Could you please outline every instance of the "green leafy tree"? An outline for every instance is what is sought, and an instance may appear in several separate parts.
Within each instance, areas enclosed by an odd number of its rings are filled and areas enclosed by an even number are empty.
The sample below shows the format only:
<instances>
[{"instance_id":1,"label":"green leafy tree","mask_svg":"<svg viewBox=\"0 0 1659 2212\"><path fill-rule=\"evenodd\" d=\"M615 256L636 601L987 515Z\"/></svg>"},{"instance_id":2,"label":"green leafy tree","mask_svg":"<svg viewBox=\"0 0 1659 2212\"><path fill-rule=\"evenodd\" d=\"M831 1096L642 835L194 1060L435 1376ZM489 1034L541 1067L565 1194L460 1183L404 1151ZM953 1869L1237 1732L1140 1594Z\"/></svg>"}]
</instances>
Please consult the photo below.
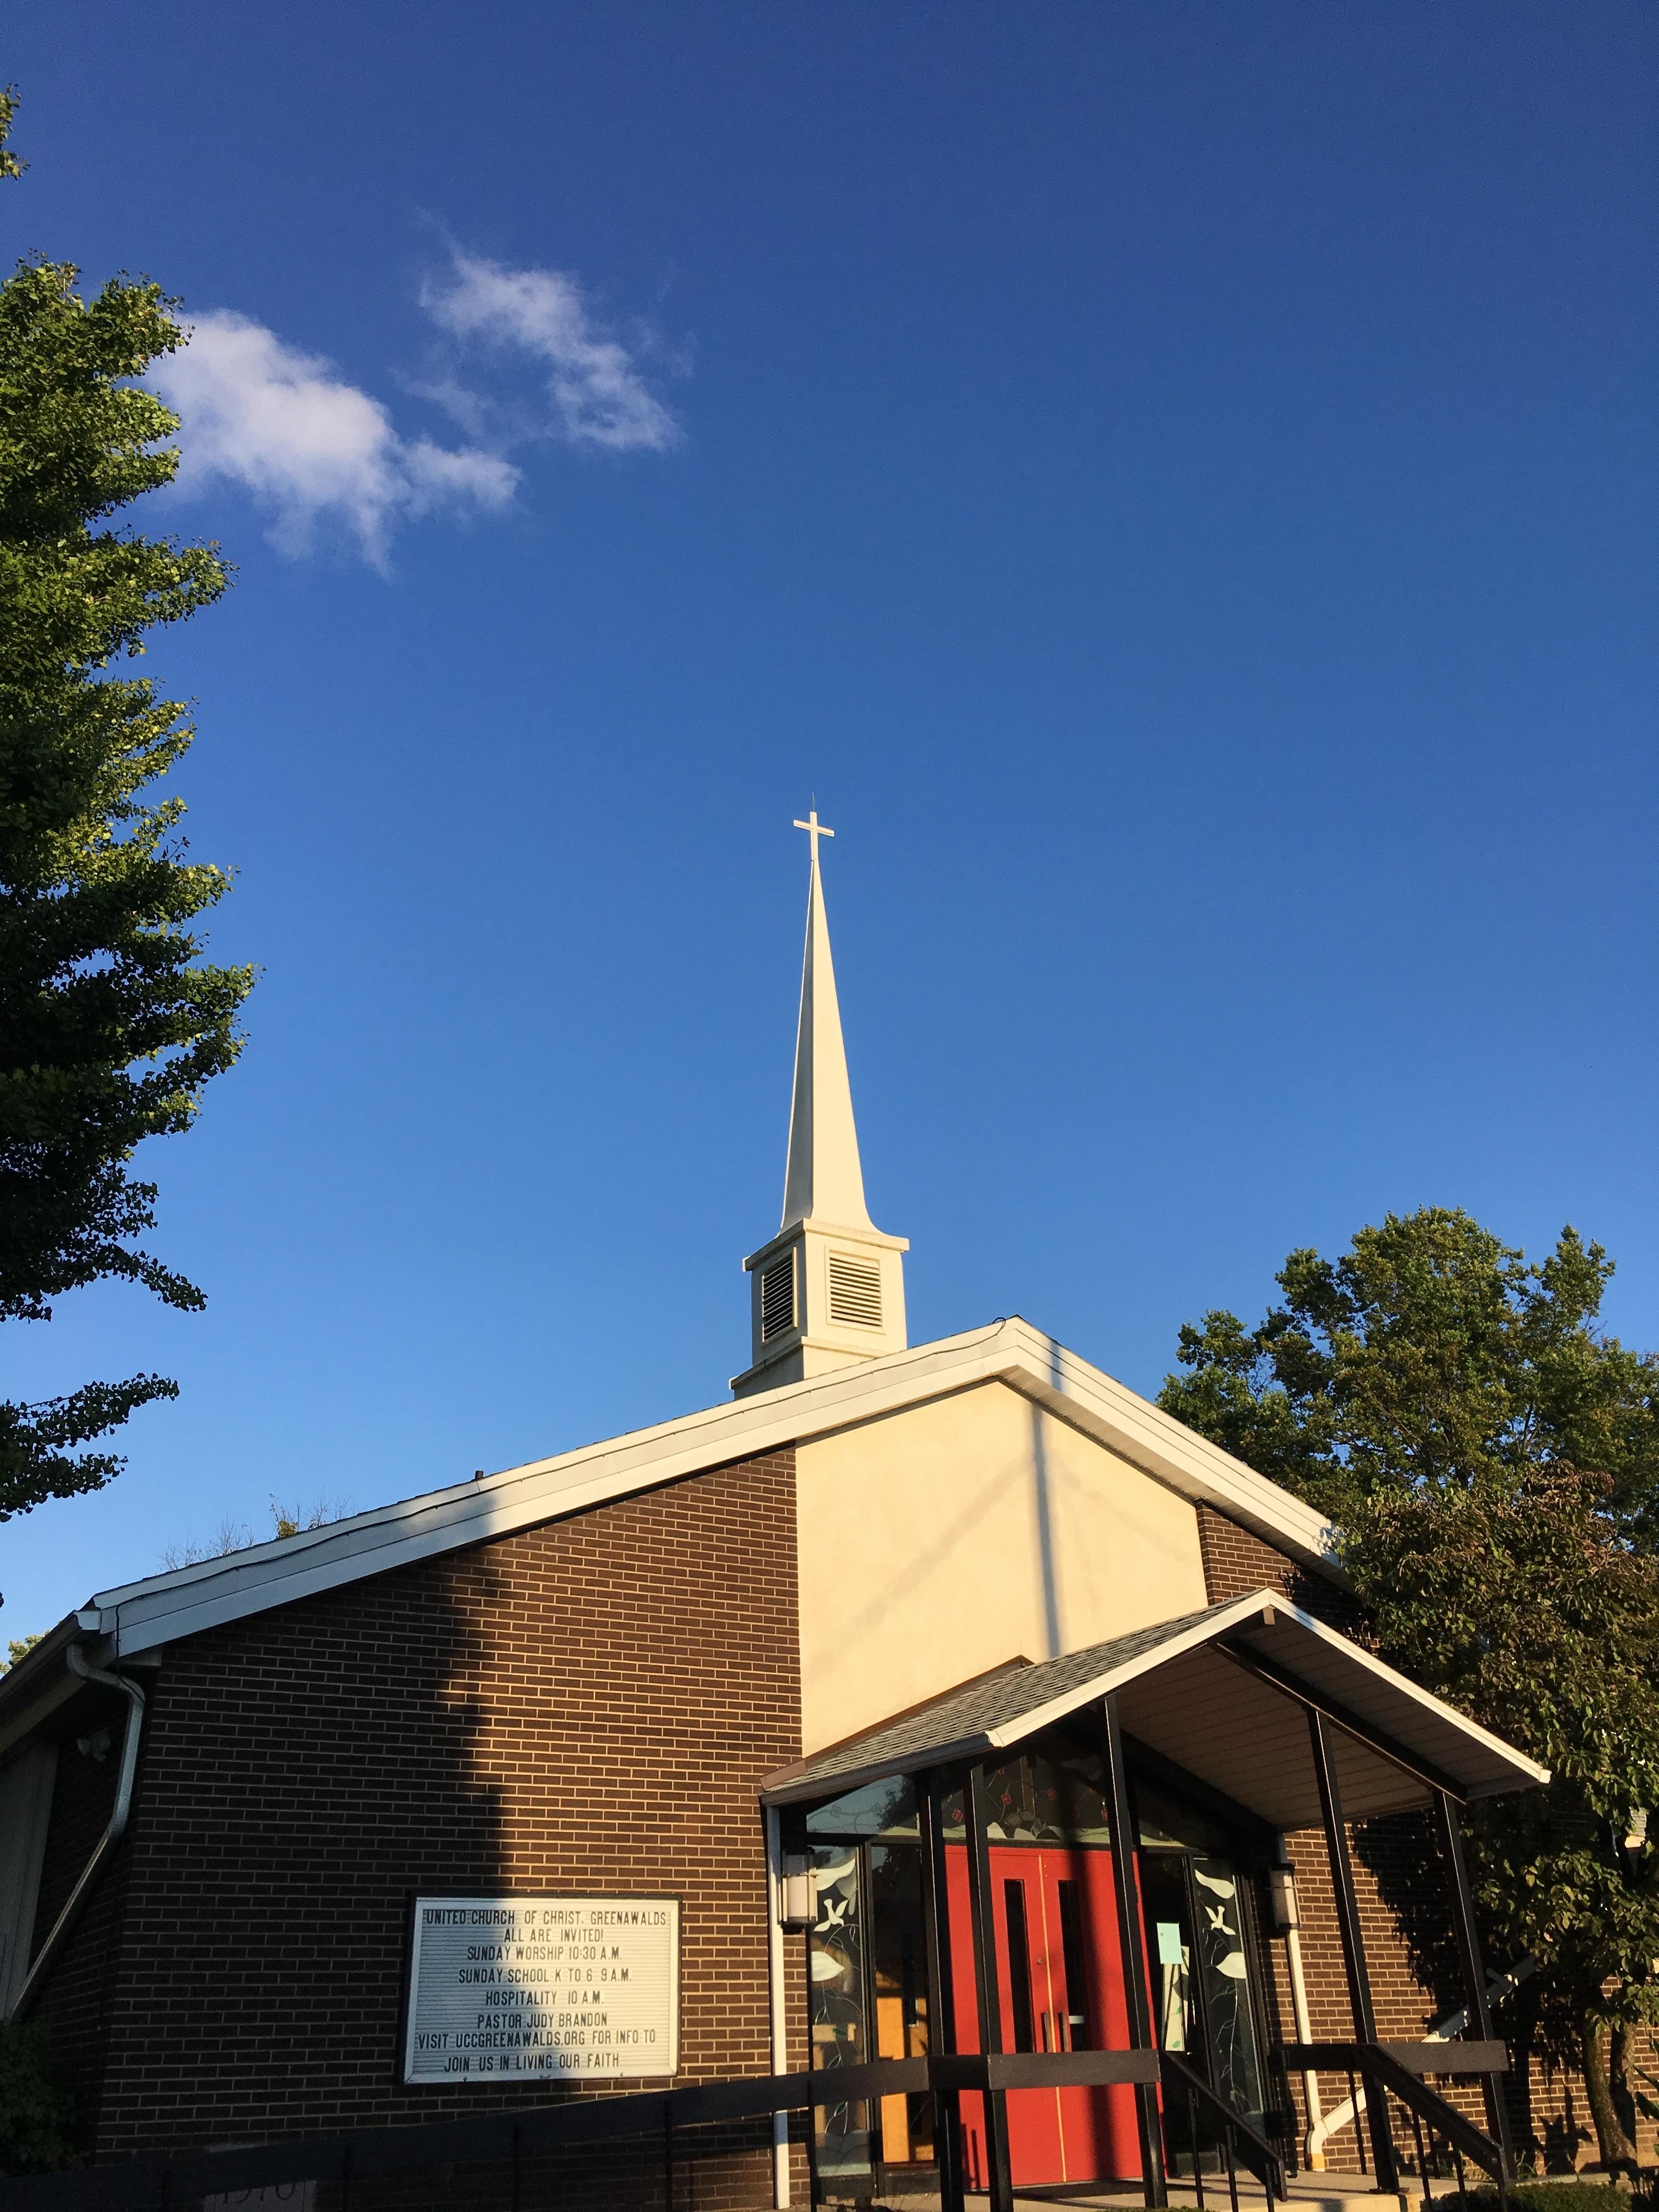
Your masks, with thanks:
<instances>
[{"instance_id":1,"label":"green leafy tree","mask_svg":"<svg viewBox=\"0 0 1659 2212\"><path fill-rule=\"evenodd\" d=\"M131 1172L141 1141L188 1127L206 1084L237 1056L237 1012L254 979L252 969L208 965L194 926L228 887L224 871L186 859L179 798L153 790L178 765L195 733L179 702L161 698L148 678L110 672L143 654L146 633L211 604L228 582L216 550L117 528L111 518L177 474L176 417L132 380L185 339L157 286L115 278L83 301L75 266L33 258L0 283L0 1319L45 1320L64 1292L108 1276L139 1283L176 1309L200 1308L204 1294L137 1242L153 1224L156 1188ZM123 1462L107 1450L80 1450L177 1385L147 1374L40 1403L0 1403L0 1518L106 1483ZM15 101L0 94L0 176L15 179L22 165L6 149Z\"/></svg>"},{"instance_id":2,"label":"green leafy tree","mask_svg":"<svg viewBox=\"0 0 1659 2212\"><path fill-rule=\"evenodd\" d=\"M1659 2024L1659 1868L1645 1838L1646 1808L1659 1805L1659 1560L1631 1547L1599 1478L1553 1469L1443 1496L1375 1492L1343 1537L1343 1559L1371 1609L1379 1645L1395 1662L1551 1768L1549 1789L1475 1807L1470 1813L1471 1857L1480 1911L1498 1957L1537 1956L1541 1970L1528 1996L1528 2038L1549 2057L1580 2067L1601 2156L1609 2167L1632 2166L1629 2032Z\"/></svg>"},{"instance_id":3,"label":"green leafy tree","mask_svg":"<svg viewBox=\"0 0 1659 2212\"><path fill-rule=\"evenodd\" d=\"M1646 1808L1659 1807L1659 1367L1601 1331L1597 1317L1612 1263L1568 1229L1547 1259L1533 1266L1462 1212L1427 1209L1361 1231L1339 1261L1293 1252L1278 1278L1284 1297L1254 1329L1224 1310L1181 1331L1181 1366L1159 1395L1165 1409L1324 1510L1381 1650L1398 1665L1552 1768L1550 1787L1472 1808L1469 1844L1480 1906L1496 1957L1540 1961L1526 2000L1528 2036L1547 2058L1581 2066L1602 2159L1611 2167L1634 2162L1625 2080L1631 2030L1659 2022L1659 1855L1645 1843ZM1422 1965L1426 1941L1407 1913Z\"/></svg>"},{"instance_id":4,"label":"green leafy tree","mask_svg":"<svg viewBox=\"0 0 1659 2212\"><path fill-rule=\"evenodd\" d=\"M1285 1297L1253 1330L1224 1310L1181 1328L1177 1354L1185 1373L1167 1377L1158 1403L1194 1428L1342 1522L1358 1499L1402 1489L1437 1495L1553 1464L1593 1469L1607 1478L1615 1510L1633 1540L1646 1547L1659 1541L1659 1364L1601 1332L1597 1317L1613 1267L1601 1248L1565 1229L1553 1254L1534 1266L1460 1210L1429 1208L1361 1230L1336 1261L1306 1249L1291 1253L1277 1279Z\"/></svg>"}]
</instances>

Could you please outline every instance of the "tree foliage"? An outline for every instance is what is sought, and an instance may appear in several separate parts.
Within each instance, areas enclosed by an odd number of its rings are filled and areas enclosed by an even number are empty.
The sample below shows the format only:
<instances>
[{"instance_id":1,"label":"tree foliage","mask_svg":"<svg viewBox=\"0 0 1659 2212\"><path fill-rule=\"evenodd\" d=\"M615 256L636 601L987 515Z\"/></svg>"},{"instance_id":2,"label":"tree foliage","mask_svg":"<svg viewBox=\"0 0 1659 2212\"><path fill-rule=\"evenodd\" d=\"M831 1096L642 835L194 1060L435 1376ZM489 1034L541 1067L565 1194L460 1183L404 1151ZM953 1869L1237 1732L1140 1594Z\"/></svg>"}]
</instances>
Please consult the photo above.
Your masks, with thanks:
<instances>
[{"instance_id":1,"label":"tree foliage","mask_svg":"<svg viewBox=\"0 0 1659 2212\"><path fill-rule=\"evenodd\" d=\"M216 600L229 580L216 550L116 528L112 517L177 474L176 417L133 380L185 338L157 286L117 277L83 300L74 265L33 258L0 283L0 1319L46 1320L63 1293L107 1276L137 1282L180 1310L200 1307L203 1293L137 1242L153 1224L156 1188L131 1172L138 1144L189 1127L205 1085L240 1050L237 1016L253 971L208 964L195 926L228 887L224 871L186 858L180 799L154 791L180 762L195 733L181 704L125 668L145 652L145 635ZM155 1375L88 1386L47 1403L0 1405L0 1518L105 1482L122 1463L111 1453L78 1450L176 1385ZM14 102L0 95L0 175L15 177L21 164L3 151Z\"/></svg>"},{"instance_id":2,"label":"tree foliage","mask_svg":"<svg viewBox=\"0 0 1659 2212\"><path fill-rule=\"evenodd\" d=\"M1540 1969L1525 1999L1528 2034L1548 2057L1582 2064L1601 2152L1609 2165L1634 2159L1615 2078L1627 2029L1659 2021L1659 1856L1645 1841L1646 1808L1659 1808L1659 1371L1598 1327L1611 1261L1569 1229L1535 1267L1460 1211L1428 1209L1362 1230L1334 1262L1307 1249L1291 1254L1278 1279L1285 1297L1254 1329L1224 1310L1181 1331L1182 1373L1165 1379L1164 1407L1330 1515L1336 1546L1386 1656L1551 1769L1549 1787L1480 1804L1468 1816L1472 1869L1488 1938L1501 1961L1535 1954Z\"/></svg>"},{"instance_id":3,"label":"tree foliage","mask_svg":"<svg viewBox=\"0 0 1659 2212\"><path fill-rule=\"evenodd\" d=\"M1601 1248L1565 1228L1551 1255L1534 1266L1461 1211L1429 1208L1360 1230L1342 1257L1330 1261L1311 1249L1291 1252L1277 1278L1285 1297L1254 1329L1222 1309L1181 1328L1178 1355L1185 1373L1167 1377L1158 1402L1180 1419L1340 1521L1358 1499L1405 1490L1436 1496L1555 1463L1595 1470L1608 1479L1621 1522L1642 1542L1659 1536L1659 1365L1600 1332L1597 1316L1613 1267Z\"/></svg>"}]
</instances>

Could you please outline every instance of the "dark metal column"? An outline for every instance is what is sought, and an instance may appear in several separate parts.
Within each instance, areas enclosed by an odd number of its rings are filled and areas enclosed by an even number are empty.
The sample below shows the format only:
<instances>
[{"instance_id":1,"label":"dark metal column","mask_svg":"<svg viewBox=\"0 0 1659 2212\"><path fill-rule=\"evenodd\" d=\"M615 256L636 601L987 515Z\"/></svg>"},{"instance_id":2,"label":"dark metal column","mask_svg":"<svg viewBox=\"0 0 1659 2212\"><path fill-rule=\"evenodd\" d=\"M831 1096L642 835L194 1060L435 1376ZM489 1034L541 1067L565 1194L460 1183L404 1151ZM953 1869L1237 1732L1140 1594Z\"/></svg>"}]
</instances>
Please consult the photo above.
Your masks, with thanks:
<instances>
[{"instance_id":1,"label":"dark metal column","mask_svg":"<svg viewBox=\"0 0 1659 2212\"><path fill-rule=\"evenodd\" d=\"M966 1792L967 1856L977 1991L980 2049L987 2055L1002 2051L999 1973L987 1834L988 1811L983 1762L975 1762L969 1770ZM992 2088L983 2094L990 2212L1012 2212L1012 2192L1007 2132L1006 2092Z\"/></svg>"},{"instance_id":2,"label":"dark metal column","mask_svg":"<svg viewBox=\"0 0 1659 2212\"><path fill-rule=\"evenodd\" d=\"M1358 2042L1374 2045L1377 2040L1370 1986L1338 1783L1331 1756L1328 1731L1322 1714L1310 1706L1307 1714L1312 1757L1320 1799L1342 1950ZM1367 2112L1378 2191L1398 2192L1398 2175L1384 2093L1367 2083Z\"/></svg>"},{"instance_id":3,"label":"dark metal column","mask_svg":"<svg viewBox=\"0 0 1659 2212\"><path fill-rule=\"evenodd\" d=\"M1115 1695L1103 1699L1103 1750L1120 1947L1131 2049L1156 2049L1146 1970L1143 1926L1136 1871L1137 1834L1132 1815ZM1135 2091L1146 2204L1158 2208L1168 2203L1158 2086L1141 2083Z\"/></svg>"},{"instance_id":4,"label":"dark metal column","mask_svg":"<svg viewBox=\"0 0 1659 2212\"><path fill-rule=\"evenodd\" d=\"M921 1889L928 1995L928 2042L930 2053L950 2055L955 2052L954 2000L943 1808L950 1778L944 1770L933 1769L916 1778L921 1854ZM935 2151L939 2182L939 2212L965 2212L961 2152L960 2094L952 2091L936 2091L933 2096Z\"/></svg>"},{"instance_id":5,"label":"dark metal column","mask_svg":"<svg viewBox=\"0 0 1659 2212\"><path fill-rule=\"evenodd\" d=\"M1493 2040L1485 1968L1474 1911L1455 1804L1443 1791L1435 1791L1433 1802L1437 1829L1445 1860L1456 1936L1468 1998L1468 2022L1473 2039ZM1512 2184L1514 2172L1513 2150L1503 2081L1498 2077L1486 2076L1485 2085L1489 2128L1501 2151L1506 2187Z\"/></svg>"}]
</instances>

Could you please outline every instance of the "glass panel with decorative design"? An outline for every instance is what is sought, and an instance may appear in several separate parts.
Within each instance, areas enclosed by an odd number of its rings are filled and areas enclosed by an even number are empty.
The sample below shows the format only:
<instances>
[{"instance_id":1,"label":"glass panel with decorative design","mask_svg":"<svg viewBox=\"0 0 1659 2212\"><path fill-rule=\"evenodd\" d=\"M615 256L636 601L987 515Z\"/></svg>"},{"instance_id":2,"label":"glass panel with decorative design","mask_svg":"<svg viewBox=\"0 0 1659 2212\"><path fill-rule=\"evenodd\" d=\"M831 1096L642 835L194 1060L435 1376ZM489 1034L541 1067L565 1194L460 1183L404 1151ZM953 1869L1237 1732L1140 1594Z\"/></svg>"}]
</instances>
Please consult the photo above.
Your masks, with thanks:
<instances>
[{"instance_id":1,"label":"glass panel with decorative design","mask_svg":"<svg viewBox=\"0 0 1659 2212\"><path fill-rule=\"evenodd\" d=\"M852 1843L814 1847L818 1914L808 1940L811 2062L814 2070L863 2063L872 2057L865 1998L864 1932L859 1846ZM814 2106L814 2160L820 2187L839 2194L870 2176L872 2160L870 2104L854 2100Z\"/></svg>"}]
</instances>

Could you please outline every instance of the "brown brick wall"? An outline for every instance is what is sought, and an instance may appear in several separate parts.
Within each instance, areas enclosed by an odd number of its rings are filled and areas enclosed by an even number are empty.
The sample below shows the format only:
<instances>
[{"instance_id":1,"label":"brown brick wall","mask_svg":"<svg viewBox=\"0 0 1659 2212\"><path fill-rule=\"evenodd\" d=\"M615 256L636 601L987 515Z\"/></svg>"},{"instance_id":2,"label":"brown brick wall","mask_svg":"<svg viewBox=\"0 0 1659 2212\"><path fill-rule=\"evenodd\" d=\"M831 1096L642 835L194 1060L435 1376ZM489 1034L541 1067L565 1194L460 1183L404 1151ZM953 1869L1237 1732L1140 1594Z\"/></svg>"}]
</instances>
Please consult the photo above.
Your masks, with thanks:
<instances>
[{"instance_id":1,"label":"brown brick wall","mask_svg":"<svg viewBox=\"0 0 1659 2212\"><path fill-rule=\"evenodd\" d=\"M1201 1557L1210 1603L1220 1602L1265 1586L1279 1589L1296 1604L1328 1625L1351 1635L1362 1623L1361 1609L1352 1594L1322 1575L1316 1574L1212 1508L1201 1504L1196 1508Z\"/></svg>"},{"instance_id":2,"label":"brown brick wall","mask_svg":"<svg viewBox=\"0 0 1659 2212\"><path fill-rule=\"evenodd\" d=\"M571 2086L525 2082L405 2088L398 2081L409 1900L416 1890L671 1892L683 1898L682 2081L769 2070L767 1917L758 1778L800 1753L793 1453L786 1450L625 1498L474 1549L407 1566L171 1646L153 1697L129 1842L127 1907L105 2012L110 2048L95 2114L99 2154L407 2122L570 2096ZM758 2150L706 2174L698 2203L757 2200L766 2160Z\"/></svg>"}]
</instances>

